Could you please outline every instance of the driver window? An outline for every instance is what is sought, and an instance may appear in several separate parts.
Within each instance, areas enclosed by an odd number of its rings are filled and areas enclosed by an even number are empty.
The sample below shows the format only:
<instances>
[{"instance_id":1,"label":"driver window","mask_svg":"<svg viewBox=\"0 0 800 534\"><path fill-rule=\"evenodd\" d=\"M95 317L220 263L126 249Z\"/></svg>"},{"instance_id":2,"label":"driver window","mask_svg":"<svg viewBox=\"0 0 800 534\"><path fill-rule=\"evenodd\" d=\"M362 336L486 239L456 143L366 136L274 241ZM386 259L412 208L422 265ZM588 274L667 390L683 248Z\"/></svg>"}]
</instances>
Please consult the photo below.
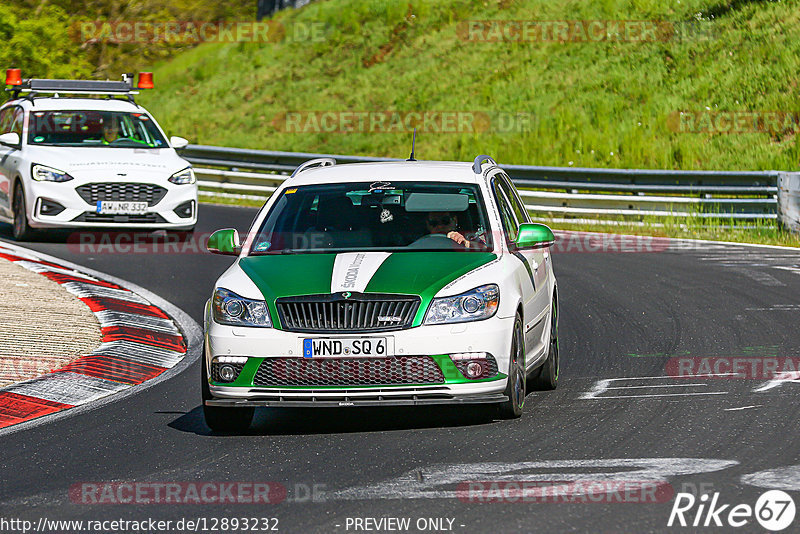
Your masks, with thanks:
<instances>
[{"instance_id":1,"label":"driver window","mask_svg":"<svg viewBox=\"0 0 800 534\"><path fill-rule=\"evenodd\" d=\"M510 184L507 176L503 176L502 180L498 180L500 187L503 191L508 199L513 210L516 218L519 223L530 222L528 214L518 194Z\"/></svg>"},{"instance_id":2,"label":"driver window","mask_svg":"<svg viewBox=\"0 0 800 534\"><path fill-rule=\"evenodd\" d=\"M13 113L15 108L10 107L3 109L0 113L0 134L10 133L13 120Z\"/></svg>"},{"instance_id":3,"label":"driver window","mask_svg":"<svg viewBox=\"0 0 800 534\"><path fill-rule=\"evenodd\" d=\"M509 243L513 243L516 239L518 232L518 223L516 220L508 201L499 186L499 179L494 179L494 189L495 197L498 203L504 231L508 239Z\"/></svg>"},{"instance_id":4,"label":"driver window","mask_svg":"<svg viewBox=\"0 0 800 534\"><path fill-rule=\"evenodd\" d=\"M9 132L16 133L22 138L23 128L23 120L24 114L22 108L16 107L18 108L14 108L12 124Z\"/></svg>"}]
</instances>

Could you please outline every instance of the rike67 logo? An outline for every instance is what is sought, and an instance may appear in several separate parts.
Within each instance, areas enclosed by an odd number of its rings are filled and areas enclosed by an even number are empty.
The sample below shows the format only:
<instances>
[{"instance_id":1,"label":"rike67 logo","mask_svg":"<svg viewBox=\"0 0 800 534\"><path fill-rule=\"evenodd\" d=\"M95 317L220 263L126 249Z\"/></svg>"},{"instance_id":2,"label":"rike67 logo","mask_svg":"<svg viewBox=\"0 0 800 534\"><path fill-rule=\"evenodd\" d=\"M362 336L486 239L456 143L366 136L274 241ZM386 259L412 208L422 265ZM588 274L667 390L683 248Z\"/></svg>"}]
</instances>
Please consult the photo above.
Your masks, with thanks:
<instances>
[{"instance_id":1,"label":"rike67 logo","mask_svg":"<svg viewBox=\"0 0 800 534\"><path fill-rule=\"evenodd\" d=\"M725 526L738 528L751 524L753 518L765 529L775 532L783 530L790 526L794 520L796 512L795 503L790 495L780 490L770 490L761 495L756 502L754 507L747 504L732 505L720 503L720 493L716 492L711 496L704 494L697 498L692 493L678 493L670 514L667 526L696 527L721 527Z\"/></svg>"}]
</instances>

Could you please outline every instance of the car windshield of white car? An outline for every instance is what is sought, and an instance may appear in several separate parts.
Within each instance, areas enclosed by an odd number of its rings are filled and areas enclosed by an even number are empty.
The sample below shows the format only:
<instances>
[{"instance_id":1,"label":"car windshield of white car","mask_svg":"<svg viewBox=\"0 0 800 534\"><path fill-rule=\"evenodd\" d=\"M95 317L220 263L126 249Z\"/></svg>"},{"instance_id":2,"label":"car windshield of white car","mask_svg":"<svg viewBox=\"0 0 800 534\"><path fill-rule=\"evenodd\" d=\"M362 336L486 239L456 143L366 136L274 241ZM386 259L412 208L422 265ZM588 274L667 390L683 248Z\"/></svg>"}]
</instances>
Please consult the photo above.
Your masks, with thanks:
<instances>
[{"instance_id":1,"label":"car windshield of white car","mask_svg":"<svg viewBox=\"0 0 800 534\"><path fill-rule=\"evenodd\" d=\"M69 111L32 111L30 116L28 141L29 145L129 148L158 149L167 147L167 143L150 117L146 113L128 112L67 110Z\"/></svg>"},{"instance_id":2,"label":"car windshield of white car","mask_svg":"<svg viewBox=\"0 0 800 534\"><path fill-rule=\"evenodd\" d=\"M309 185L285 189L273 205L255 237L250 255L366 251L457 251L464 252L492 250L491 234L483 200L477 185L471 184L425 182L373 182Z\"/></svg>"}]
</instances>

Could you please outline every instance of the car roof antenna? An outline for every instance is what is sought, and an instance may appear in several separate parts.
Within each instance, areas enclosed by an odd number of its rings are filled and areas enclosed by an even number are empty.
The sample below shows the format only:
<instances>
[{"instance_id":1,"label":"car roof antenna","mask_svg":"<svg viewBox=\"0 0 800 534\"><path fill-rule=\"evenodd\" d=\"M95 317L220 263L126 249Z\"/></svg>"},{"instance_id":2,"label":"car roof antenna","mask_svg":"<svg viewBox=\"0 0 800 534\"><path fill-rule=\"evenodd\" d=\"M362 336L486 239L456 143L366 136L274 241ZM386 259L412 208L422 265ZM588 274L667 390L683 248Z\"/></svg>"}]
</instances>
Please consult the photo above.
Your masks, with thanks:
<instances>
[{"instance_id":1,"label":"car roof antenna","mask_svg":"<svg viewBox=\"0 0 800 534\"><path fill-rule=\"evenodd\" d=\"M414 128L412 140L412 148L410 156L408 160L406 161L417 161L415 158L415 144L416 132L416 128Z\"/></svg>"}]
</instances>

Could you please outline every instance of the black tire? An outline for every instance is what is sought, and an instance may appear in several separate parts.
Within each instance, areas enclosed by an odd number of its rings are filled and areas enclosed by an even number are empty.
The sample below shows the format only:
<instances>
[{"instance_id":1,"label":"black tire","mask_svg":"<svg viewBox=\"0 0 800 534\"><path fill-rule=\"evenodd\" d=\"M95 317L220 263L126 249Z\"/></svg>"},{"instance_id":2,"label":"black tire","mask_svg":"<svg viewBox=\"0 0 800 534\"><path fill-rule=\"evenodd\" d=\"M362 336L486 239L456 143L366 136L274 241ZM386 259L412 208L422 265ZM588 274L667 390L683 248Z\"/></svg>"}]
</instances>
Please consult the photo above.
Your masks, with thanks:
<instances>
[{"instance_id":1,"label":"black tire","mask_svg":"<svg viewBox=\"0 0 800 534\"><path fill-rule=\"evenodd\" d=\"M18 182L15 187L14 192L12 210L13 208L13 236L16 241L26 241L31 239L35 235L35 230L30 227L25 206L25 196L21 184Z\"/></svg>"},{"instance_id":2,"label":"black tire","mask_svg":"<svg viewBox=\"0 0 800 534\"><path fill-rule=\"evenodd\" d=\"M209 387L204 357L201 357L201 385L203 405L203 412L206 424L212 431L224 433L239 433L247 431L251 424L254 413L254 408L233 408L206 406L205 401L212 398Z\"/></svg>"},{"instance_id":3,"label":"black tire","mask_svg":"<svg viewBox=\"0 0 800 534\"><path fill-rule=\"evenodd\" d=\"M498 406L498 414L501 419L515 419L521 417L524 407L526 392L526 381L524 340L521 317L518 314L515 319L512 339L509 369L507 386L504 393L509 399Z\"/></svg>"},{"instance_id":4,"label":"black tire","mask_svg":"<svg viewBox=\"0 0 800 534\"><path fill-rule=\"evenodd\" d=\"M559 357L558 332L558 307L557 298L553 297L550 339L547 358L545 362L535 373L531 381L531 389L542 390L556 390L558 382L560 362Z\"/></svg>"}]
</instances>

